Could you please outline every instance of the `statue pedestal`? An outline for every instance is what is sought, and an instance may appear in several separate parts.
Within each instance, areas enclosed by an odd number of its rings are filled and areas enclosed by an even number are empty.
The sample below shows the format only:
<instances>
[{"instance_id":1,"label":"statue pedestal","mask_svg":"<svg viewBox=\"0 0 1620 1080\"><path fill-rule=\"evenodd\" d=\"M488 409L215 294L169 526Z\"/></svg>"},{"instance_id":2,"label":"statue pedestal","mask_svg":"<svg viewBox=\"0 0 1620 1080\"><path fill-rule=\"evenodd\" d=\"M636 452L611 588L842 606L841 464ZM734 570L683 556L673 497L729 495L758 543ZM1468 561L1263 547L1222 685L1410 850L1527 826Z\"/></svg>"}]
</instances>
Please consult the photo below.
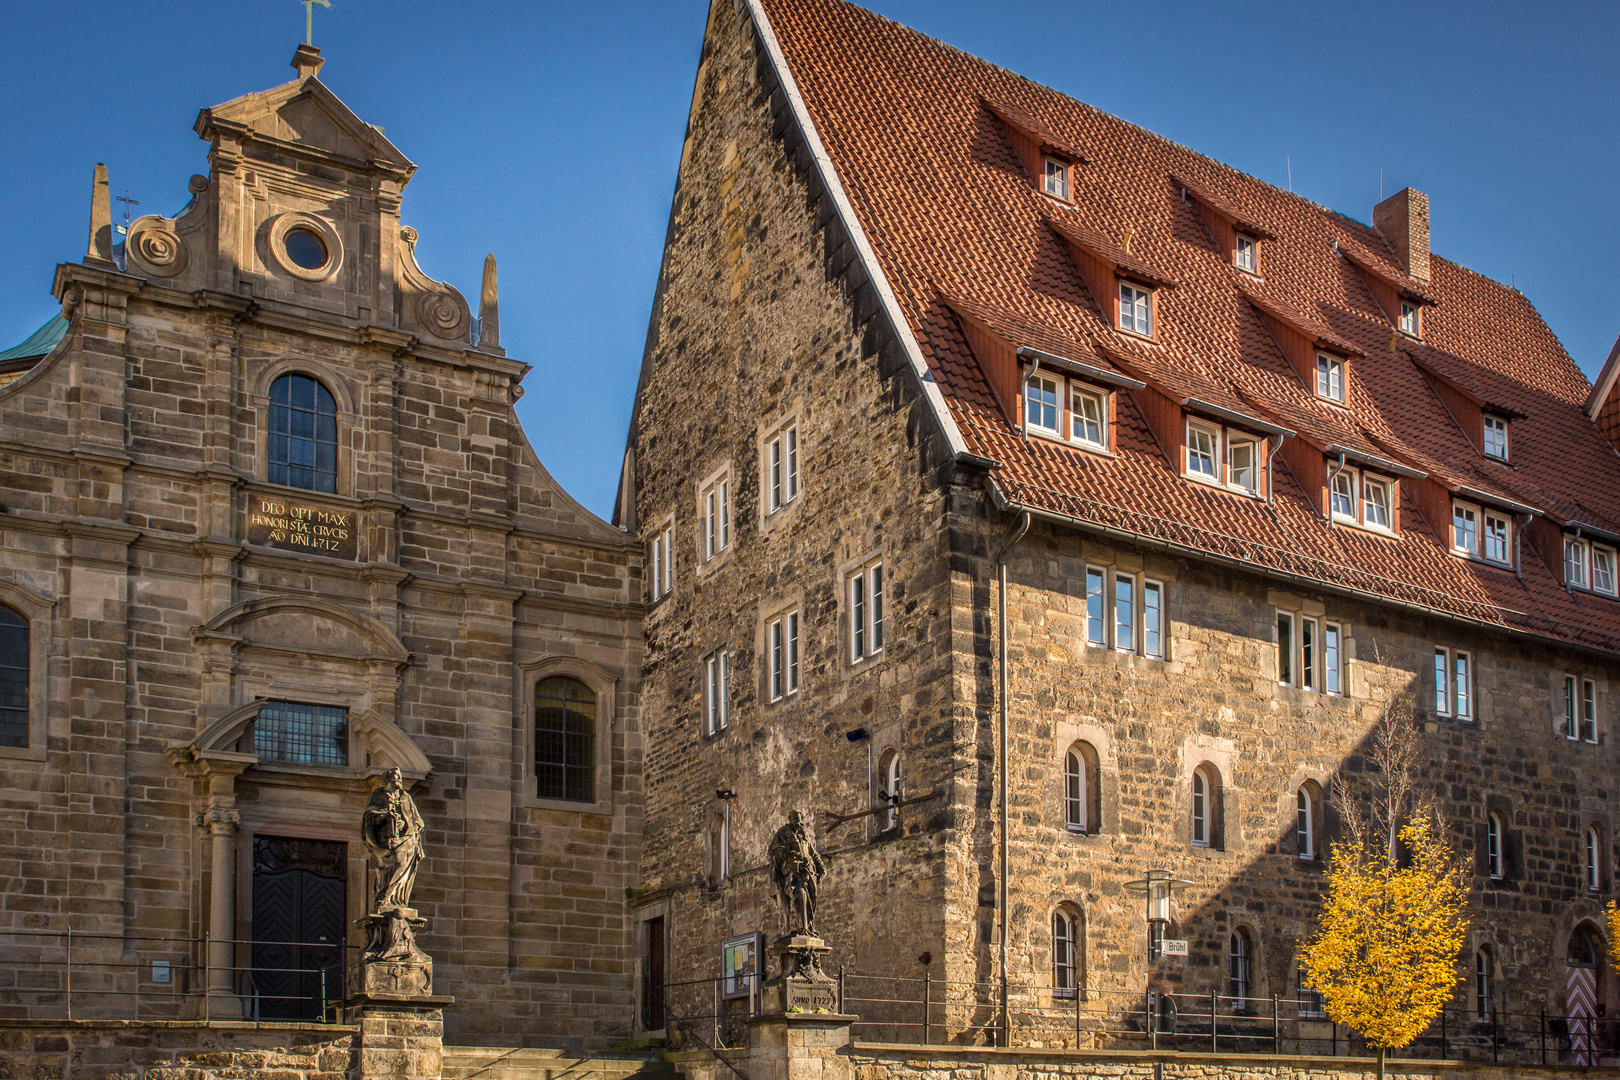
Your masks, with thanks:
<instances>
[{"instance_id":1,"label":"statue pedestal","mask_svg":"<svg viewBox=\"0 0 1620 1080\"><path fill-rule=\"evenodd\" d=\"M835 1014L837 1007L836 983L821 969L821 958L832 950L819 937L800 932L779 937L767 951L777 959L779 974L763 984L761 1008L764 1015L810 1013Z\"/></svg>"},{"instance_id":2,"label":"statue pedestal","mask_svg":"<svg viewBox=\"0 0 1620 1080\"><path fill-rule=\"evenodd\" d=\"M362 998L377 1001L441 1000L432 997L433 960L416 945L415 934L427 925L415 909L403 906L390 908L364 916L357 924L365 931L367 946L351 969L349 981L355 1000Z\"/></svg>"},{"instance_id":3,"label":"statue pedestal","mask_svg":"<svg viewBox=\"0 0 1620 1080\"><path fill-rule=\"evenodd\" d=\"M849 1056L851 1045L850 1026L858 1017L838 1014L829 1009L824 1014L812 1011L767 1013L751 1018L747 1070L750 1080L855 1080L855 1068ZM834 993L828 1000L837 1000Z\"/></svg>"}]
</instances>

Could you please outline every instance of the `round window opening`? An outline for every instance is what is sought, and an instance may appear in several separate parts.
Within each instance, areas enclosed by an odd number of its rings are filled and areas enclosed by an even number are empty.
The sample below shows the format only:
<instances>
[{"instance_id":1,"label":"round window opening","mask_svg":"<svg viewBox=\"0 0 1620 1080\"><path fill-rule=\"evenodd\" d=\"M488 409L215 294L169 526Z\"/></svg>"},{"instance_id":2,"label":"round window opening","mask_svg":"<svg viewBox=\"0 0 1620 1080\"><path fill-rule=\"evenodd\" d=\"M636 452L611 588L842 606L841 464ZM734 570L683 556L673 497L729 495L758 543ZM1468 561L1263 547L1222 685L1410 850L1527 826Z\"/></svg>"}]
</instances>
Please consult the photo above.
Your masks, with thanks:
<instances>
[{"instance_id":1,"label":"round window opening","mask_svg":"<svg viewBox=\"0 0 1620 1080\"><path fill-rule=\"evenodd\" d=\"M319 270L327 264L329 257L326 243L314 233L306 229L290 229L285 235L283 243L287 256L296 266L308 270Z\"/></svg>"}]
</instances>

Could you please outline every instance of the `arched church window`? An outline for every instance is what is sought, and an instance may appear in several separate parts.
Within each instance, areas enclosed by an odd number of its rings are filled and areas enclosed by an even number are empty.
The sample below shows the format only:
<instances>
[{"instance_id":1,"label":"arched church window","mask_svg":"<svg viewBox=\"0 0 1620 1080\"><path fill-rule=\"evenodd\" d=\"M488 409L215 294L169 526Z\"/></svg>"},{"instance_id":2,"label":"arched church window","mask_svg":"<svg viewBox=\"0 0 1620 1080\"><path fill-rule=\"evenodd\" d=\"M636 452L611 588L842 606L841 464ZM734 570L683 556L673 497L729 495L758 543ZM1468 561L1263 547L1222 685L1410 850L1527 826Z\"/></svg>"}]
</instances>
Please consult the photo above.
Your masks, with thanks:
<instances>
[{"instance_id":1,"label":"arched church window","mask_svg":"<svg viewBox=\"0 0 1620 1080\"><path fill-rule=\"evenodd\" d=\"M29 732L30 646L28 619L8 606L0 605L0 746L28 747Z\"/></svg>"},{"instance_id":2,"label":"arched church window","mask_svg":"<svg viewBox=\"0 0 1620 1080\"><path fill-rule=\"evenodd\" d=\"M296 373L281 376L271 385L267 448L268 482L335 494L337 474L337 440L336 403L330 391L313 377Z\"/></svg>"},{"instance_id":3,"label":"arched church window","mask_svg":"<svg viewBox=\"0 0 1620 1080\"><path fill-rule=\"evenodd\" d=\"M543 798L590 802L595 800L596 724L596 694L580 680L566 676L553 676L539 681L535 693L535 764L537 796Z\"/></svg>"}]
</instances>

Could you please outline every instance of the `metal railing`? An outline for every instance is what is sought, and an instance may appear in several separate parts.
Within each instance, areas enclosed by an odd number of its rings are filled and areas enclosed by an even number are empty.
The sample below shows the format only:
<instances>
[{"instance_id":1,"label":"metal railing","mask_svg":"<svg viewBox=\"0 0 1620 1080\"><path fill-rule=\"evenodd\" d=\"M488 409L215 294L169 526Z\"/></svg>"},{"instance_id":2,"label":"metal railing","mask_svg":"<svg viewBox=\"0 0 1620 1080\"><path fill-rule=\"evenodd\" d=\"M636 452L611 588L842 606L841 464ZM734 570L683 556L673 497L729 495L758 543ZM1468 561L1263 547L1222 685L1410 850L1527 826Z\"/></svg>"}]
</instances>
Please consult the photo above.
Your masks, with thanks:
<instances>
[{"instance_id":1,"label":"metal railing","mask_svg":"<svg viewBox=\"0 0 1620 1080\"><path fill-rule=\"evenodd\" d=\"M150 934L104 934L72 930L0 929L0 1019L52 1020L113 1019L137 1020L214 1019L286 1020L290 1022L336 1023L341 1019L338 1007L345 995L347 961L358 955L358 948L339 942L273 942ZM255 945L335 953L332 962L318 965L256 964L251 960ZM209 962L221 946L233 959L225 964Z\"/></svg>"}]
</instances>

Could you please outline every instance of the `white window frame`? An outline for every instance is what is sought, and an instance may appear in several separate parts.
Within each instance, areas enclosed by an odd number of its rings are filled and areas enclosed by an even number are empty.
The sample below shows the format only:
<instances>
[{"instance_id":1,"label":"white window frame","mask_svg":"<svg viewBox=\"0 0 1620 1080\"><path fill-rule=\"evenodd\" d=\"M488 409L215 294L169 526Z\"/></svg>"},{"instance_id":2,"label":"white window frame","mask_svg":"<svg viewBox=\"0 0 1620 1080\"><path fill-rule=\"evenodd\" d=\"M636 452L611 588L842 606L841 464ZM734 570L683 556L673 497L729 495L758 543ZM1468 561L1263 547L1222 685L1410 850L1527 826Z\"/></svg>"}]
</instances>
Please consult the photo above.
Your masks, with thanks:
<instances>
[{"instance_id":1,"label":"white window frame","mask_svg":"<svg viewBox=\"0 0 1620 1080\"><path fill-rule=\"evenodd\" d=\"M731 474L729 465L713 475L700 486L698 499L699 511L700 550L705 564L714 561L727 551L731 545L734 521L731 502Z\"/></svg>"},{"instance_id":2,"label":"white window frame","mask_svg":"<svg viewBox=\"0 0 1620 1080\"><path fill-rule=\"evenodd\" d=\"M730 716L730 681L732 664L728 651L721 649L711 653L705 658L704 675L704 695L705 731L708 736L714 736L728 729Z\"/></svg>"},{"instance_id":3,"label":"white window frame","mask_svg":"<svg viewBox=\"0 0 1620 1080\"><path fill-rule=\"evenodd\" d=\"M1344 631L1342 623L1324 620L1322 627L1321 653L1322 657L1322 691L1335 696L1343 696L1345 671L1344 658Z\"/></svg>"},{"instance_id":4,"label":"white window frame","mask_svg":"<svg viewBox=\"0 0 1620 1080\"><path fill-rule=\"evenodd\" d=\"M1142 655L1154 659L1164 659L1167 654L1168 629L1166 618L1165 591L1164 583L1144 577L1142 583L1140 622Z\"/></svg>"},{"instance_id":5,"label":"white window frame","mask_svg":"<svg viewBox=\"0 0 1620 1080\"><path fill-rule=\"evenodd\" d=\"M1110 630L1113 648L1118 652L1134 653L1138 652L1139 606L1137 578L1135 574L1116 572L1112 576L1111 588L1109 592ZM1122 602L1120 591L1122 585L1129 591Z\"/></svg>"},{"instance_id":6,"label":"white window frame","mask_svg":"<svg viewBox=\"0 0 1620 1080\"><path fill-rule=\"evenodd\" d=\"M1085 642L1088 647L1104 649L1161 660L1166 658L1169 632L1164 582L1150 578L1136 571L1120 571L1109 567L1087 565L1085 581ZM1123 583L1129 590L1129 600L1125 601L1128 624L1122 624L1120 587ZM1148 627L1149 612L1153 615L1154 627Z\"/></svg>"},{"instance_id":7,"label":"white window frame","mask_svg":"<svg viewBox=\"0 0 1620 1080\"><path fill-rule=\"evenodd\" d=\"M767 437L764 452L762 490L765 500L767 517L791 506L797 499L802 489L799 470L800 450L797 419L780 426Z\"/></svg>"},{"instance_id":8,"label":"white window frame","mask_svg":"<svg viewBox=\"0 0 1620 1080\"><path fill-rule=\"evenodd\" d=\"M882 655L886 639L888 587L884 560L878 559L863 566L847 576L846 583L846 595L849 607L850 660L852 664L864 663Z\"/></svg>"},{"instance_id":9,"label":"white window frame","mask_svg":"<svg viewBox=\"0 0 1620 1080\"><path fill-rule=\"evenodd\" d=\"M1213 800L1214 790L1207 773L1201 765L1194 770L1192 775L1189 832L1190 844L1194 847L1211 848L1214 812Z\"/></svg>"},{"instance_id":10,"label":"white window frame","mask_svg":"<svg viewBox=\"0 0 1620 1080\"><path fill-rule=\"evenodd\" d=\"M1598 742L1597 723L1598 702L1597 697L1597 686L1595 680L1582 678L1581 683L1581 695L1579 703L1579 741L1594 745Z\"/></svg>"},{"instance_id":11,"label":"white window frame","mask_svg":"<svg viewBox=\"0 0 1620 1080\"><path fill-rule=\"evenodd\" d=\"M1596 824L1589 824L1584 831L1584 855L1585 865L1583 877L1587 890L1595 892L1601 890L1601 859L1602 847L1600 831Z\"/></svg>"},{"instance_id":12,"label":"white window frame","mask_svg":"<svg viewBox=\"0 0 1620 1080\"><path fill-rule=\"evenodd\" d=\"M1585 538L1566 536L1564 540L1564 561L1566 586L1575 589L1588 590L1590 583L1590 544Z\"/></svg>"},{"instance_id":13,"label":"white window frame","mask_svg":"<svg viewBox=\"0 0 1620 1080\"><path fill-rule=\"evenodd\" d=\"M1460 720L1475 720L1477 711L1474 690L1476 680L1473 668L1473 654L1466 650L1453 650L1451 654L1451 668L1452 716Z\"/></svg>"},{"instance_id":14,"label":"white window frame","mask_svg":"<svg viewBox=\"0 0 1620 1080\"><path fill-rule=\"evenodd\" d=\"M1063 435L1065 379L1060 376L1043 373L1036 373L1027 377L1025 383L1025 422L1029 431L1062 440ZM1049 426L1044 421L1048 409L1053 422Z\"/></svg>"},{"instance_id":15,"label":"white window frame","mask_svg":"<svg viewBox=\"0 0 1620 1080\"><path fill-rule=\"evenodd\" d=\"M1023 409L1024 429L1028 434L1088 451L1112 454L1110 422L1111 392L1052 369L1027 366L1023 369L1024 389ZM1082 401L1090 402L1095 407L1098 439L1091 439L1086 435L1087 419Z\"/></svg>"},{"instance_id":16,"label":"white window frame","mask_svg":"<svg viewBox=\"0 0 1620 1080\"><path fill-rule=\"evenodd\" d=\"M1493 954L1485 948L1479 948L1475 954L1475 968L1474 991L1476 1018L1480 1024L1492 1023L1494 1012L1493 996L1495 977L1495 966Z\"/></svg>"},{"instance_id":17,"label":"white window frame","mask_svg":"<svg viewBox=\"0 0 1620 1080\"><path fill-rule=\"evenodd\" d=\"M1331 513L1335 521L1353 525L1360 525L1359 505L1359 486L1355 469L1348 467L1331 473L1329 485L1329 504ZM1348 508L1348 512L1341 510L1341 499ZM1340 490L1341 483L1345 489L1342 496Z\"/></svg>"},{"instance_id":18,"label":"white window frame","mask_svg":"<svg viewBox=\"0 0 1620 1080\"><path fill-rule=\"evenodd\" d=\"M1251 1012L1250 998L1252 987L1252 945L1247 934L1241 929L1234 929L1230 936L1228 953L1227 982L1228 998L1233 1014L1246 1014Z\"/></svg>"},{"instance_id":19,"label":"white window frame","mask_svg":"<svg viewBox=\"0 0 1620 1080\"><path fill-rule=\"evenodd\" d=\"M1448 524L1451 550L1472 558L1481 558L1481 535L1483 512L1481 507L1476 504L1453 500L1451 520Z\"/></svg>"},{"instance_id":20,"label":"white window frame","mask_svg":"<svg viewBox=\"0 0 1620 1080\"><path fill-rule=\"evenodd\" d=\"M1395 482L1385 478L1362 473L1358 476L1361 490L1359 505L1361 512L1361 526L1367 529L1393 535L1396 510L1394 503L1397 490ZM1375 505L1368 492L1375 489L1383 491L1381 508L1386 520L1382 522L1373 520L1368 508Z\"/></svg>"},{"instance_id":21,"label":"white window frame","mask_svg":"<svg viewBox=\"0 0 1620 1080\"><path fill-rule=\"evenodd\" d=\"M1188 478L1205 483L1221 485L1222 469L1222 429L1218 426L1188 416L1185 427L1185 450L1184 473ZM1206 455L1201 450L1195 452L1194 432L1207 436L1211 441L1210 452ZM1209 472L1193 468L1195 458L1201 460L1208 459Z\"/></svg>"},{"instance_id":22,"label":"white window frame","mask_svg":"<svg viewBox=\"0 0 1620 1080\"><path fill-rule=\"evenodd\" d=\"M1506 417L1486 412L1483 416L1482 437L1482 453L1496 460L1505 461L1509 460L1509 423ZM1493 432L1500 437L1493 439Z\"/></svg>"},{"instance_id":23,"label":"white window frame","mask_svg":"<svg viewBox=\"0 0 1620 1080\"><path fill-rule=\"evenodd\" d=\"M1482 513L1480 532L1480 557L1486 562L1502 566L1511 566L1513 561L1513 521L1512 517L1486 507ZM1499 557L1492 552L1492 540L1499 535L1501 540L1501 551Z\"/></svg>"},{"instance_id":24,"label":"white window frame","mask_svg":"<svg viewBox=\"0 0 1620 1080\"><path fill-rule=\"evenodd\" d=\"M1314 616L1301 616L1298 620L1301 688L1311 691L1321 691L1320 665L1320 621Z\"/></svg>"},{"instance_id":25,"label":"white window frame","mask_svg":"<svg viewBox=\"0 0 1620 1080\"><path fill-rule=\"evenodd\" d=\"M1153 338L1156 300L1155 290L1121 277L1117 282L1118 328L1123 332L1149 339Z\"/></svg>"},{"instance_id":26,"label":"white window frame","mask_svg":"<svg viewBox=\"0 0 1620 1080\"><path fill-rule=\"evenodd\" d=\"M1078 921L1070 911L1059 908L1053 912L1053 997L1068 999L1078 995Z\"/></svg>"},{"instance_id":27,"label":"white window frame","mask_svg":"<svg viewBox=\"0 0 1620 1080\"><path fill-rule=\"evenodd\" d=\"M1105 452L1110 450L1109 405L1109 394L1078 382L1070 380L1068 396L1070 418L1069 427L1071 441L1077 445ZM1089 420L1083 409L1075 409L1076 402L1083 399L1095 403L1097 410L1098 439L1094 440L1081 433Z\"/></svg>"},{"instance_id":28,"label":"white window frame","mask_svg":"<svg viewBox=\"0 0 1620 1080\"><path fill-rule=\"evenodd\" d=\"M1451 716L1451 667L1450 650L1440 647L1435 647L1432 674L1434 681L1434 692L1433 705L1437 715Z\"/></svg>"},{"instance_id":29,"label":"white window frame","mask_svg":"<svg viewBox=\"0 0 1620 1080\"><path fill-rule=\"evenodd\" d=\"M1083 834L1088 832L1088 803L1089 797L1087 772L1088 764L1085 755L1080 752L1078 741L1070 746L1065 755L1065 784L1064 795L1066 828L1069 832Z\"/></svg>"},{"instance_id":30,"label":"white window frame","mask_svg":"<svg viewBox=\"0 0 1620 1080\"><path fill-rule=\"evenodd\" d=\"M1298 668L1299 662L1296 654L1298 647L1298 619L1294 612L1278 610L1277 615L1277 678L1279 685L1298 686ZM1288 628L1288 642L1283 642L1282 625L1286 621ZM1285 657L1287 670L1283 670Z\"/></svg>"},{"instance_id":31,"label":"white window frame","mask_svg":"<svg viewBox=\"0 0 1620 1080\"><path fill-rule=\"evenodd\" d=\"M1403 298L1399 303L1400 308L1398 328L1402 333L1415 338L1419 336L1420 322L1419 305Z\"/></svg>"},{"instance_id":32,"label":"white window frame","mask_svg":"<svg viewBox=\"0 0 1620 1080\"><path fill-rule=\"evenodd\" d=\"M1086 570L1086 642L1089 647L1107 648L1109 618L1108 611L1109 597L1107 568L1089 565Z\"/></svg>"},{"instance_id":33,"label":"white window frame","mask_svg":"<svg viewBox=\"0 0 1620 1080\"><path fill-rule=\"evenodd\" d=\"M1234 241L1234 264L1238 269L1257 276L1259 272L1259 239L1240 233L1236 233Z\"/></svg>"},{"instance_id":34,"label":"white window frame","mask_svg":"<svg viewBox=\"0 0 1620 1080\"><path fill-rule=\"evenodd\" d=\"M800 612L795 608L780 613L769 620L766 633L768 699L774 703L798 692L800 667Z\"/></svg>"},{"instance_id":35,"label":"white window frame","mask_svg":"<svg viewBox=\"0 0 1620 1080\"><path fill-rule=\"evenodd\" d=\"M1315 393L1318 398L1342 405L1347 403L1347 365L1344 359L1322 352L1318 352L1314 384Z\"/></svg>"},{"instance_id":36,"label":"white window frame","mask_svg":"<svg viewBox=\"0 0 1620 1080\"><path fill-rule=\"evenodd\" d=\"M1505 824L1499 811L1492 810L1487 815L1486 861L1487 876L1494 881L1504 880Z\"/></svg>"},{"instance_id":37,"label":"white window frame","mask_svg":"<svg viewBox=\"0 0 1620 1080\"><path fill-rule=\"evenodd\" d=\"M1298 854L1299 859L1312 861L1316 860L1315 839L1315 817L1316 813L1313 796L1303 784L1297 789L1296 800L1296 834Z\"/></svg>"},{"instance_id":38,"label":"white window frame","mask_svg":"<svg viewBox=\"0 0 1620 1080\"><path fill-rule=\"evenodd\" d=\"M649 590L651 602L656 602L671 594L674 590L675 576L674 551L674 519L669 519L654 535L649 554Z\"/></svg>"},{"instance_id":39,"label":"white window frame","mask_svg":"<svg viewBox=\"0 0 1620 1080\"><path fill-rule=\"evenodd\" d=\"M1226 452L1224 457L1226 485L1239 492L1253 496L1258 496L1260 488L1261 456L1261 440L1234 434L1230 429L1225 434ZM1251 481L1250 485L1238 481L1238 468L1233 460L1239 448L1247 448L1250 459L1248 470Z\"/></svg>"},{"instance_id":40,"label":"white window frame","mask_svg":"<svg viewBox=\"0 0 1620 1080\"><path fill-rule=\"evenodd\" d=\"M1600 595L1615 596L1620 594L1620 564L1615 549L1601 545L1593 544L1590 549L1591 571L1589 578L1591 591ZM1608 580L1600 581L1599 570L1600 560L1606 568L1603 575Z\"/></svg>"},{"instance_id":41,"label":"white window frame","mask_svg":"<svg viewBox=\"0 0 1620 1080\"><path fill-rule=\"evenodd\" d=\"M1071 167L1059 159L1048 155L1044 157L1042 190L1046 194L1066 201L1070 201L1070 189Z\"/></svg>"},{"instance_id":42,"label":"white window frame","mask_svg":"<svg viewBox=\"0 0 1620 1080\"><path fill-rule=\"evenodd\" d=\"M1564 680L1564 719L1563 732L1566 739L1572 741L1580 741L1580 681L1577 676L1566 674Z\"/></svg>"}]
</instances>

